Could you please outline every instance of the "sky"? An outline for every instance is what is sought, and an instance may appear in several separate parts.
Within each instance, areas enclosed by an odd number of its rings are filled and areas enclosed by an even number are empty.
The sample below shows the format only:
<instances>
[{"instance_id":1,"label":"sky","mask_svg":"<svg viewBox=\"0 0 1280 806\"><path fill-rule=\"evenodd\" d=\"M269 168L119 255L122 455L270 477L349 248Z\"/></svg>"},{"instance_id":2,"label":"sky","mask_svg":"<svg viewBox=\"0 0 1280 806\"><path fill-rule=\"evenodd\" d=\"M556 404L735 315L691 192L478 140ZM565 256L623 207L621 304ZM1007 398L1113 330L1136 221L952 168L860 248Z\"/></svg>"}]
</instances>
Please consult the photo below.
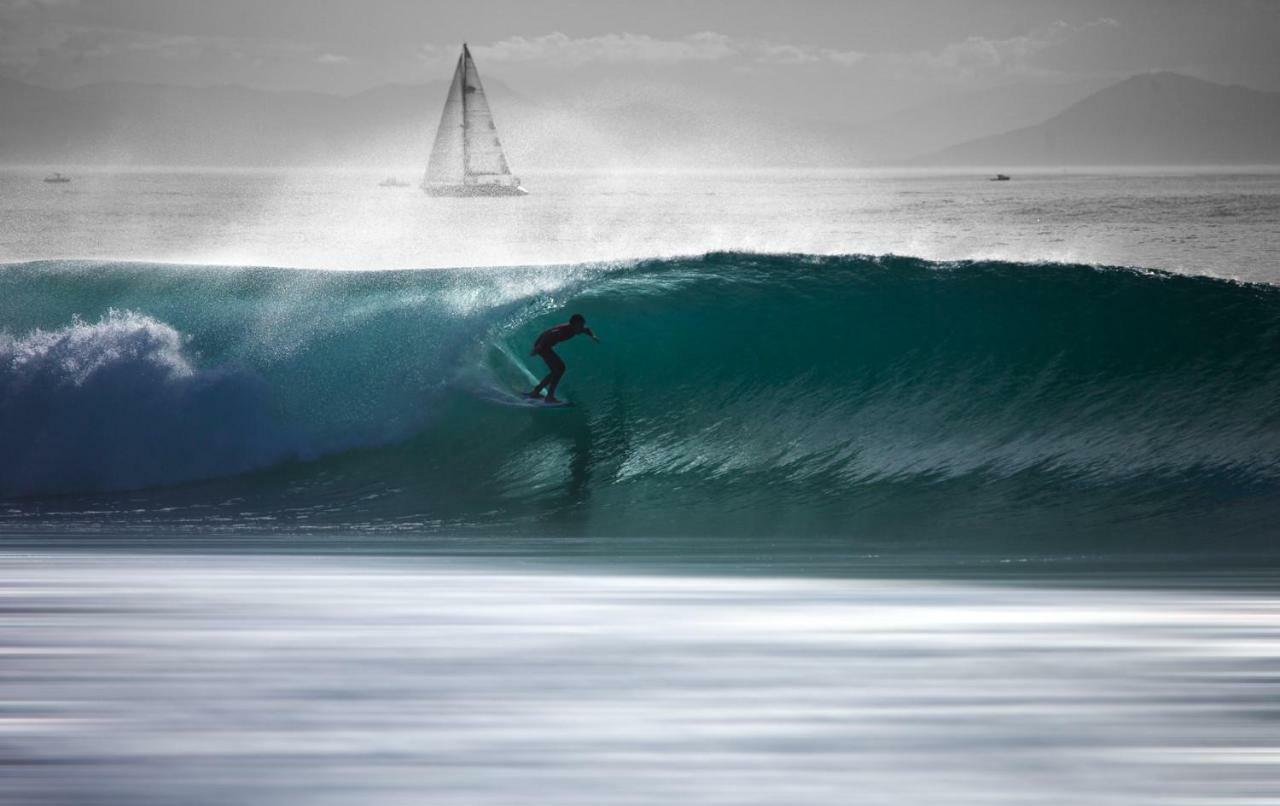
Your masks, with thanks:
<instances>
[{"instance_id":1,"label":"sky","mask_svg":"<svg viewBox=\"0 0 1280 806\"><path fill-rule=\"evenodd\" d=\"M827 103L874 117L940 94L1017 83L1056 83L1123 78L1138 72L1172 70L1216 81L1280 92L1280 2L1241 0L1190 2L1181 0L919 0L763 2L759 0L649 0L645 2L537 0L0 0L0 76L50 87L69 87L104 81L197 85L237 84L256 88L350 94L388 83L417 83L448 78L462 40L469 42L483 72L526 96L564 96L605 86L618 93L681 92L790 110Z\"/></svg>"}]
</instances>

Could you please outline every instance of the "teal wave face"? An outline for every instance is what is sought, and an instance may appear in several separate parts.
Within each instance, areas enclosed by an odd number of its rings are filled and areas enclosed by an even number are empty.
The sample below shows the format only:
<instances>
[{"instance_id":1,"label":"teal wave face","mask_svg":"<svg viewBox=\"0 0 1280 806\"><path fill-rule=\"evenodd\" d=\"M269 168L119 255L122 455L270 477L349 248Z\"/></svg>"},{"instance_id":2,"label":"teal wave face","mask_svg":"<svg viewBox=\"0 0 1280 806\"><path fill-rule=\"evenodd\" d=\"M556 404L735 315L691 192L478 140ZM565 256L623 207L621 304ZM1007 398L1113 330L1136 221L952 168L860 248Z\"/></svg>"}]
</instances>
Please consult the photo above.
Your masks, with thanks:
<instances>
[{"instance_id":1,"label":"teal wave face","mask_svg":"<svg viewBox=\"0 0 1280 806\"><path fill-rule=\"evenodd\" d=\"M883 545L1025 541L1046 546L1200 547L1214 533L1216 549L1268 547L1279 487L1280 289L1122 269L986 263L938 264L904 258L773 256L726 253L621 266L369 273L34 263L0 270L0 417L0 494L11 500L9 522L49 522L41 497L74 495L65 512L108 511L117 523L263 528L611 535L772 536ZM575 408L540 412L494 403L543 371L527 351L537 333L575 311L585 314L602 344L576 339L559 350L570 367L561 389Z\"/></svg>"}]
</instances>

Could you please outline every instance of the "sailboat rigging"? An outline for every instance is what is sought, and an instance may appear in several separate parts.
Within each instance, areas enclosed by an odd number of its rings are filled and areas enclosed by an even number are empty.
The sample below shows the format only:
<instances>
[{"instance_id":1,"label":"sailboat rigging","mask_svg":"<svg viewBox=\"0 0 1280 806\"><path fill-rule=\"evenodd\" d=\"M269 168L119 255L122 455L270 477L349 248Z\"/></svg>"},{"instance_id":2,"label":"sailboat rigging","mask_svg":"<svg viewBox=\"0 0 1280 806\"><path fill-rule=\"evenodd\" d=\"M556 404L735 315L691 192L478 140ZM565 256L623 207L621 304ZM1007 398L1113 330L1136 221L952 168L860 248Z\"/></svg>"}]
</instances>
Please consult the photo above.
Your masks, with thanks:
<instances>
[{"instance_id":1,"label":"sailboat rigging","mask_svg":"<svg viewBox=\"0 0 1280 806\"><path fill-rule=\"evenodd\" d=\"M469 49L464 43L444 107L422 186L425 192L434 196L515 196L528 194L511 171L497 134L491 110Z\"/></svg>"}]
</instances>

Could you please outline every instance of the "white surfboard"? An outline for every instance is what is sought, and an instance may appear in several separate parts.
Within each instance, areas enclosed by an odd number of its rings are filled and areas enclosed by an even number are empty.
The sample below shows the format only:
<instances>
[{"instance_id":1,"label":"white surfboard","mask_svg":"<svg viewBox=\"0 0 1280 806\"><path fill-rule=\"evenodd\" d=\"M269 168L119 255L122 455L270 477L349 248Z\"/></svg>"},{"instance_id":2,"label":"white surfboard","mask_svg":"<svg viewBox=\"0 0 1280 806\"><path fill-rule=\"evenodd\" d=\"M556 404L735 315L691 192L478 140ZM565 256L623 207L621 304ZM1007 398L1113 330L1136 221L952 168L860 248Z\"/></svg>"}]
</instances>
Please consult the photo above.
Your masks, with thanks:
<instances>
[{"instance_id":1,"label":"white surfboard","mask_svg":"<svg viewBox=\"0 0 1280 806\"><path fill-rule=\"evenodd\" d=\"M537 408L561 408L573 406L572 402L562 398L557 399L555 402L549 402L543 397L535 397L527 393L520 395L520 401L522 405Z\"/></svg>"},{"instance_id":2,"label":"white surfboard","mask_svg":"<svg viewBox=\"0 0 1280 806\"><path fill-rule=\"evenodd\" d=\"M491 402L506 406L522 408L539 409L553 409L564 408L573 406L572 402L562 398L553 403L546 402L544 398L534 398L527 394L494 392L496 393L482 395L483 398Z\"/></svg>"}]
</instances>

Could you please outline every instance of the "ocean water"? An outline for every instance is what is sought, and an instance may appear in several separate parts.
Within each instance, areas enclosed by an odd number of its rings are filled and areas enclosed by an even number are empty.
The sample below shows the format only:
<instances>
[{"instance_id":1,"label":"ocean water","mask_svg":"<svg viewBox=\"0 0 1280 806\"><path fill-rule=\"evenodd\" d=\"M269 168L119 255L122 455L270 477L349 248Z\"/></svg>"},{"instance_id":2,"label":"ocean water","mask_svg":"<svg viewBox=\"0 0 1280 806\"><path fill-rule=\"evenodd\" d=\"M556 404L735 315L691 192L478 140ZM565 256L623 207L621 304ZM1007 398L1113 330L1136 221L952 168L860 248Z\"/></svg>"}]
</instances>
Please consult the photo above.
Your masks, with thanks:
<instances>
[{"instance_id":1,"label":"ocean water","mask_svg":"<svg viewBox=\"0 0 1280 806\"><path fill-rule=\"evenodd\" d=\"M47 185L39 180L53 168L0 168L0 262L54 259L138 260L220 265L355 269L488 267L562 264L694 255L712 251L755 251L812 254L893 254L935 260L992 260L1129 266L1258 281L1275 280L1280 262L1275 223L1280 212L1280 172L1119 170L1028 172L994 183L981 171L939 173L758 171L691 174L536 174L523 177L531 195L520 199L474 199L455 204L428 197L417 189L418 170L402 171L411 188L380 188L381 175L331 172L124 171L59 167L74 177L68 185Z\"/></svg>"},{"instance_id":2,"label":"ocean water","mask_svg":"<svg viewBox=\"0 0 1280 806\"><path fill-rule=\"evenodd\" d=\"M1280 174L1193 172L1030 173L996 184L981 174L783 173L529 176L527 199L433 199L356 174L72 170L69 186L40 183L41 170L5 169L0 175L0 647L0 803L847 803L853 791L866 803L1265 803L1278 797L1276 590L1280 483ZM539 411L512 404L541 368L526 352L538 331L580 310L602 339L565 344L567 410Z\"/></svg>"},{"instance_id":3,"label":"ocean water","mask_svg":"<svg viewBox=\"0 0 1280 806\"><path fill-rule=\"evenodd\" d=\"M510 544L568 538L575 551L640 551L738 553L751 543L773 557L952 551L1037 556L1077 552L1270 556L1279 509L1280 290L1272 286L1104 267L977 262L944 264L908 258L763 255L732 252L600 266L377 272L347 272L54 262L19 265L0 273L0 314L13 330L0 344L3 528L63 535L98 533L285 536L366 534L369 545L406 534L426 551L466 533ZM570 369L561 391L577 404L573 410L537 411L511 405L538 369L527 345L568 310L584 310L602 338L564 346Z\"/></svg>"},{"instance_id":4,"label":"ocean water","mask_svg":"<svg viewBox=\"0 0 1280 806\"><path fill-rule=\"evenodd\" d=\"M163 804L720 804L837 803L1060 804L1262 804L1277 796L1277 601L1273 592L1219 586L1209 590L986 586L935 581L608 574L441 560L43 553L0 557L8 589L0 642L5 648L1 802L147 806Z\"/></svg>"}]
</instances>

